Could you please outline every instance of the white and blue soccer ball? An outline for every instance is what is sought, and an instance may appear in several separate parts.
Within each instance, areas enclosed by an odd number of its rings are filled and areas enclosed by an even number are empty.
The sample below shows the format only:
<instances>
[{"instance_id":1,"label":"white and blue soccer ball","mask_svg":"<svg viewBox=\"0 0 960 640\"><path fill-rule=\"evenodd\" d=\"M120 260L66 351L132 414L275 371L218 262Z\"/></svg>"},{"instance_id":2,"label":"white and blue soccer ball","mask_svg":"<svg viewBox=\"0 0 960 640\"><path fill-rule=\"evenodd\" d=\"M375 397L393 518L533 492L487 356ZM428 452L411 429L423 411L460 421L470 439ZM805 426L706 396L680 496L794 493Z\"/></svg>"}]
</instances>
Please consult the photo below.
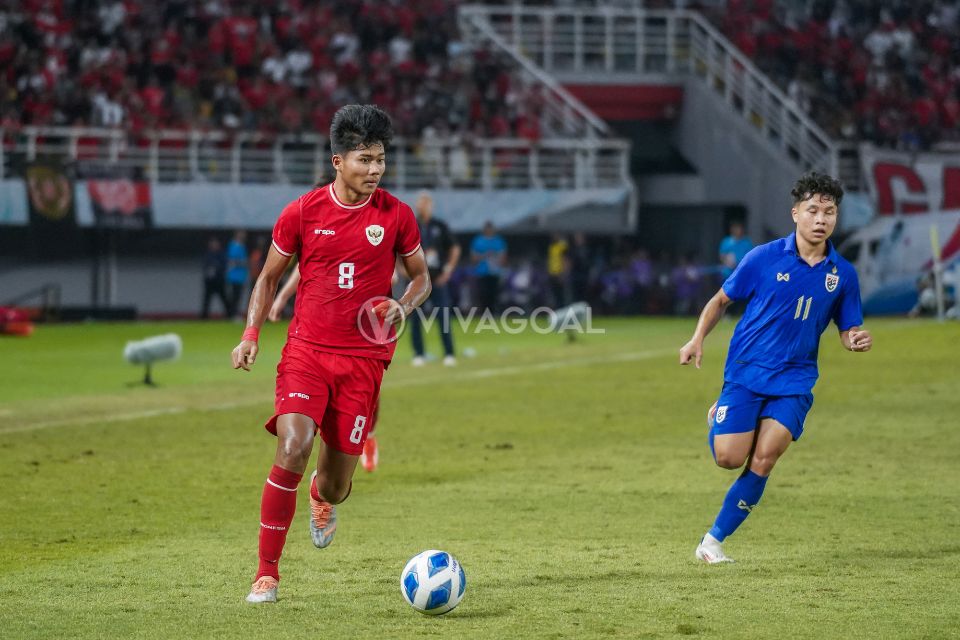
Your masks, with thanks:
<instances>
[{"instance_id":1,"label":"white and blue soccer ball","mask_svg":"<svg viewBox=\"0 0 960 640\"><path fill-rule=\"evenodd\" d=\"M427 615L442 615L454 609L460 602L464 594L466 583L465 573L459 562L448 552L437 550L427 550L416 555L408 561L400 576L400 584L403 597L415 610Z\"/></svg>"}]
</instances>

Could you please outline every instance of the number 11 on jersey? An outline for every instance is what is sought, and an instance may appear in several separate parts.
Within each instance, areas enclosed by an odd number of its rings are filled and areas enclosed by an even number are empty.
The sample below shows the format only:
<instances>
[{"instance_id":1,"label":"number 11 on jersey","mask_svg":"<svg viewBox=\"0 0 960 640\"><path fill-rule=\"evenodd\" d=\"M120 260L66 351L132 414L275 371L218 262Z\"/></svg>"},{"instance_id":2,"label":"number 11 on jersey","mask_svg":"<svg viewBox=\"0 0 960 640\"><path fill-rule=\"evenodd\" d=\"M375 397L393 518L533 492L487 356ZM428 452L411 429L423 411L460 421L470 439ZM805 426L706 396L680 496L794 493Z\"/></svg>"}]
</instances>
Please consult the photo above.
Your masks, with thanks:
<instances>
[{"instance_id":1,"label":"number 11 on jersey","mask_svg":"<svg viewBox=\"0 0 960 640\"><path fill-rule=\"evenodd\" d=\"M808 317L812 301L812 296L805 298L802 296L798 298L794 320L799 319L804 322ZM805 306L804 304L804 300L806 300ZM801 311L802 313L802 319L801 316Z\"/></svg>"}]
</instances>

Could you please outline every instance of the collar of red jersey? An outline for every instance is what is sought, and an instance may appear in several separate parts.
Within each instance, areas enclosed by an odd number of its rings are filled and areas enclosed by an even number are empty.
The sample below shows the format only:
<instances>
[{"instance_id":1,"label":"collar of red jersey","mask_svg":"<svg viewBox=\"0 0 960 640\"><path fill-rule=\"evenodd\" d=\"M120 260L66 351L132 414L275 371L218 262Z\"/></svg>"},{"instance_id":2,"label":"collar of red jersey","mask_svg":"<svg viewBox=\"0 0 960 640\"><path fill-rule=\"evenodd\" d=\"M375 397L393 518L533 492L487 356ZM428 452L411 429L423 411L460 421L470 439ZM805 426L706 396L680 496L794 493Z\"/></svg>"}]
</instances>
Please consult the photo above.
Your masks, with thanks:
<instances>
[{"instance_id":1,"label":"collar of red jersey","mask_svg":"<svg viewBox=\"0 0 960 640\"><path fill-rule=\"evenodd\" d=\"M341 202L335 192L334 183L330 183L328 186L330 196L333 202L338 206L344 209L353 210L361 208L371 201L373 194L371 194L368 198L361 202L353 205L348 205Z\"/></svg>"}]
</instances>

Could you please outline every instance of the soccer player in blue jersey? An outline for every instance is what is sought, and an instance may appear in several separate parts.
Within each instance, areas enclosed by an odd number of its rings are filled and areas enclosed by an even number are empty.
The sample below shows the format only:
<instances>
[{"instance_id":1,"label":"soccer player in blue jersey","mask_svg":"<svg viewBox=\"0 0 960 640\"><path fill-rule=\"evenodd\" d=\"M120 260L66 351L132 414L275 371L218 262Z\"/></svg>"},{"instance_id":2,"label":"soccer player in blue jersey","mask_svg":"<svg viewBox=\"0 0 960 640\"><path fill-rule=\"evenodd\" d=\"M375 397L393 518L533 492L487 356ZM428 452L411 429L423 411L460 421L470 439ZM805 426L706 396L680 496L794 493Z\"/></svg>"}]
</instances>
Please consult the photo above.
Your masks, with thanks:
<instances>
[{"instance_id":1,"label":"soccer player in blue jersey","mask_svg":"<svg viewBox=\"0 0 960 640\"><path fill-rule=\"evenodd\" d=\"M843 347L852 352L870 351L873 336L859 326L863 323L857 274L851 264L837 254L829 239L835 228L843 190L840 182L824 174L810 173L800 178L792 190L795 233L752 249L702 310L693 338L680 349L680 364L701 365L703 342L732 301L746 301L746 309L731 338L720 397L708 412L709 442L716 464L727 469L744 469L729 490L714 524L696 549L696 558L710 564L733 562L723 551L722 542L738 528L759 502L770 472L791 443L802 435L805 417L813 402L811 390L818 377L817 359L820 337L832 319L837 326Z\"/></svg>"}]
</instances>

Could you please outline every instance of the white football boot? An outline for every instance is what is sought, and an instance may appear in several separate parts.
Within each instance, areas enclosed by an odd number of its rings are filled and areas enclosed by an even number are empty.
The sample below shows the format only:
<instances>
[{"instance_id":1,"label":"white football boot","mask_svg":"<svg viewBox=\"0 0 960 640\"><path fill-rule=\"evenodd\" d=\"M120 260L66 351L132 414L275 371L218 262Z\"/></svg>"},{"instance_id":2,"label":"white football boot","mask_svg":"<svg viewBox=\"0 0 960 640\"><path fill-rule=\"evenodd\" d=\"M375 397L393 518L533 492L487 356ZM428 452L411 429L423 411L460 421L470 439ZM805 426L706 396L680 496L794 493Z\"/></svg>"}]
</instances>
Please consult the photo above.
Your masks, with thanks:
<instances>
[{"instance_id":1,"label":"white football boot","mask_svg":"<svg viewBox=\"0 0 960 640\"><path fill-rule=\"evenodd\" d=\"M325 548L332 542L337 526L337 516L335 506L325 501L318 501L313 498L311 493L309 502L311 511L309 519L309 528L312 541L316 548ZM310 479L310 485L314 484L317 473L315 470Z\"/></svg>"},{"instance_id":2,"label":"white football boot","mask_svg":"<svg viewBox=\"0 0 960 640\"><path fill-rule=\"evenodd\" d=\"M710 534L706 533L695 552L695 556L697 560L710 564L731 563L735 561L724 554L722 543Z\"/></svg>"},{"instance_id":3,"label":"white football boot","mask_svg":"<svg viewBox=\"0 0 960 640\"><path fill-rule=\"evenodd\" d=\"M277 603L278 582L275 578L268 576L263 576L252 584L251 590L246 598L246 602L251 603Z\"/></svg>"}]
</instances>

